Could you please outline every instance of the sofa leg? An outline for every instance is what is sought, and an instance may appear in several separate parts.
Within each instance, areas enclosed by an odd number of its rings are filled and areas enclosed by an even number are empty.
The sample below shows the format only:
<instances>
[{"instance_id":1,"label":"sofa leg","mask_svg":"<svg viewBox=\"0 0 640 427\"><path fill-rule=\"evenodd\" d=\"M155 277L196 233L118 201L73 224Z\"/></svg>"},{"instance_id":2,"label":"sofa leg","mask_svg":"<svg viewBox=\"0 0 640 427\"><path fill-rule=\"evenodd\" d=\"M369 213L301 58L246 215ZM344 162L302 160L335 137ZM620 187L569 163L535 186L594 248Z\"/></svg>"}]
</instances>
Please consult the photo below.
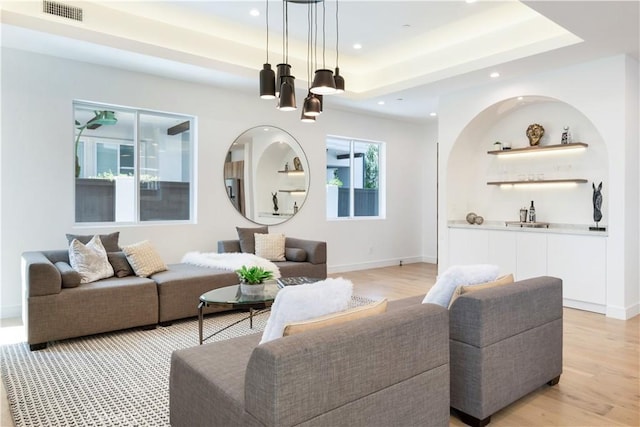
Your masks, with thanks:
<instances>
[{"instance_id":1,"label":"sofa leg","mask_svg":"<svg viewBox=\"0 0 640 427\"><path fill-rule=\"evenodd\" d=\"M163 322L159 322L159 326L163 327L167 327L171 326L173 322L171 321L167 321Z\"/></svg>"},{"instance_id":2,"label":"sofa leg","mask_svg":"<svg viewBox=\"0 0 640 427\"><path fill-rule=\"evenodd\" d=\"M558 384L560 379L560 375L547 382L547 385L552 386L556 385Z\"/></svg>"},{"instance_id":3,"label":"sofa leg","mask_svg":"<svg viewBox=\"0 0 640 427\"><path fill-rule=\"evenodd\" d=\"M491 419L491 416L487 417L483 419L479 419L475 417L454 408L451 408L451 412L455 414L462 422L472 427L483 427L490 423Z\"/></svg>"},{"instance_id":4,"label":"sofa leg","mask_svg":"<svg viewBox=\"0 0 640 427\"><path fill-rule=\"evenodd\" d=\"M43 342L45 343L31 344L29 346L31 351L35 351L42 350L47 348L47 342Z\"/></svg>"},{"instance_id":5,"label":"sofa leg","mask_svg":"<svg viewBox=\"0 0 640 427\"><path fill-rule=\"evenodd\" d=\"M142 330L153 330L157 328L157 324L152 324L150 325L146 325L141 327Z\"/></svg>"}]
</instances>

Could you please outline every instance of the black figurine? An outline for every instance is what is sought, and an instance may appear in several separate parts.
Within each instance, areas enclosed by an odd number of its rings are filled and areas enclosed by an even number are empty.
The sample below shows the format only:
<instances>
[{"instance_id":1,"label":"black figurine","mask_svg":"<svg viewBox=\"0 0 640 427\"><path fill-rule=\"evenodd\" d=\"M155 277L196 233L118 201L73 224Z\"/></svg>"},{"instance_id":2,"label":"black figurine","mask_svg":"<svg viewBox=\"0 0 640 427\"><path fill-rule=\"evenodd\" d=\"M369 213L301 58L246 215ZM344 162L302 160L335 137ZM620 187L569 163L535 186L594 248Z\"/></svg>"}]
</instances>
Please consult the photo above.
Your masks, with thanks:
<instances>
[{"instance_id":1,"label":"black figurine","mask_svg":"<svg viewBox=\"0 0 640 427\"><path fill-rule=\"evenodd\" d=\"M274 214L278 215L277 214L279 213L277 213L279 209L278 205L277 192L276 193L272 193L272 197Z\"/></svg>"},{"instance_id":2,"label":"black figurine","mask_svg":"<svg viewBox=\"0 0 640 427\"><path fill-rule=\"evenodd\" d=\"M595 183L592 183L593 193L592 199L593 203L593 217L595 224L596 222L596 227L590 227L589 229L593 231L603 231L606 229L603 227L599 227L599 223L602 218L602 213L601 209L603 198L601 191L602 189L602 181L596 189Z\"/></svg>"}]
</instances>

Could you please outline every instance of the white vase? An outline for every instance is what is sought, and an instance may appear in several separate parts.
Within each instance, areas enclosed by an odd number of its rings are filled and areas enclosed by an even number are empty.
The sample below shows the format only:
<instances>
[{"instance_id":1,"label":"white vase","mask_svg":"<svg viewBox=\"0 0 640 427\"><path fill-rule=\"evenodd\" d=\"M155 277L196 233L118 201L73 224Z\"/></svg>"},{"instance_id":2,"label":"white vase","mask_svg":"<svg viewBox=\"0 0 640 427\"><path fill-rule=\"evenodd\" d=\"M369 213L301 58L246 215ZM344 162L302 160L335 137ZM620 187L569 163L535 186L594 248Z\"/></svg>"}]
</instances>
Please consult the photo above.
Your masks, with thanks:
<instances>
[{"instance_id":1,"label":"white vase","mask_svg":"<svg viewBox=\"0 0 640 427\"><path fill-rule=\"evenodd\" d=\"M255 284L240 283L241 293L245 294L246 295L261 295L264 291L265 283Z\"/></svg>"}]
</instances>

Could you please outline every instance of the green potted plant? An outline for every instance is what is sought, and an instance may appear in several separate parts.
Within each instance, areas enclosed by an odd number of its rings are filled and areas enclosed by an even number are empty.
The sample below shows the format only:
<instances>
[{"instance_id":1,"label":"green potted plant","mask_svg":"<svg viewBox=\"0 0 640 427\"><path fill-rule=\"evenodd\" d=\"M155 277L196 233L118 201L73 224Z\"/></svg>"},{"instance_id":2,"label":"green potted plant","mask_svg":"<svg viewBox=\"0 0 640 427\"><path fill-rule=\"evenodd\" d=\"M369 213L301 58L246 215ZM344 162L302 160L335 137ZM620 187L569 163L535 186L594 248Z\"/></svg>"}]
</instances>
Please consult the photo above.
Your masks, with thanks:
<instances>
[{"instance_id":1,"label":"green potted plant","mask_svg":"<svg viewBox=\"0 0 640 427\"><path fill-rule=\"evenodd\" d=\"M273 272L264 269L264 268L256 266L248 267L245 265L235 271L239 278L240 282L241 292L250 295L254 295L262 293L264 289L264 281L273 278Z\"/></svg>"}]
</instances>

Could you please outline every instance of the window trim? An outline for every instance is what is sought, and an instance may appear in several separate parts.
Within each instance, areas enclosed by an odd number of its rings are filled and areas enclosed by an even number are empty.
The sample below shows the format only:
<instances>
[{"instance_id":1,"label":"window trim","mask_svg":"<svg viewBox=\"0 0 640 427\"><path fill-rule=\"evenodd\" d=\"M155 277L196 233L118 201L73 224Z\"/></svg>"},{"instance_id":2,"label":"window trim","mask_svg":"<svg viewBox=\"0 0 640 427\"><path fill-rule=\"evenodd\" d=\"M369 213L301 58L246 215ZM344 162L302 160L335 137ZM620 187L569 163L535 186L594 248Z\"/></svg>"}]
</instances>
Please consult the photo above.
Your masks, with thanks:
<instances>
[{"instance_id":1,"label":"window trim","mask_svg":"<svg viewBox=\"0 0 640 427\"><path fill-rule=\"evenodd\" d=\"M133 131L134 162L133 166L135 186L139 191L134 191L134 221L106 221L78 222L75 214L76 206L76 194L75 175L72 194L73 200L73 223L75 228L88 227L104 227L117 226L164 225L197 224L197 180L198 176L197 165L197 149L198 143L197 132L198 118L194 115L126 106L76 99L72 103L72 140L75 141L76 129L74 122L77 107L98 110L112 109L126 113L134 114ZM189 219L167 220L154 220L144 221L140 220L140 172L139 167L141 139L139 133L140 116L144 114L182 119L191 123L190 131L189 170L190 175L189 188ZM72 158L75 163L74 145L71 144Z\"/></svg>"},{"instance_id":2,"label":"window trim","mask_svg":"<svg viewBox=\"0 0 640 427\"><path fill-rule=\"evenodd\" d=\"M327 135L325 142L325 146L329 140L343 141L349 143L349 165L350 183L355 182L355 170L353 161L355 157L355 146L357 143L372 144L376 144L378 148L378 215L359 216L355 215L355 187L351 184L349 195L349 216L342 216L330 217L325 214L325 218L329 221L377 220L386 219L386 143L382 141L364 139L332 135ZM329 167L325 155L325 169ZM325 207L327 203L327 196L325 191Z\"/></svg>"}]
</instances>

